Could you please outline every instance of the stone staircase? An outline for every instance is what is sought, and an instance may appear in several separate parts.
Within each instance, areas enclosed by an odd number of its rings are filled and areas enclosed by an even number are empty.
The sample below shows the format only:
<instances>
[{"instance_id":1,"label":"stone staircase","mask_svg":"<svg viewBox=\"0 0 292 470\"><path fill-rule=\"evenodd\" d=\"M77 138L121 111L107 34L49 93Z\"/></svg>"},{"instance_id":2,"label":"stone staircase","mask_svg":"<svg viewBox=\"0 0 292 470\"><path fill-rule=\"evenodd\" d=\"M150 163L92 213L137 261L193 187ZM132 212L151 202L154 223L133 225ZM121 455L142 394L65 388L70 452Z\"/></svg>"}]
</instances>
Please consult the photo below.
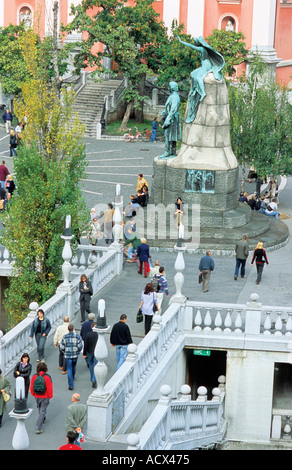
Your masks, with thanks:
<instances>
[{"instance_id":1,"label":"stone staircase","mask_svg":"<svg viewBox=\"0 0 292 470\"><path fill-rule=\"evenodd\" d=\"M73 107L73 113L78 114L83 123L86 125L85 136L88 137L96 137L96 127L98 122L100 122L104 104L104 100L106 95L110 96L111 90L116 90L121 83L121 80L108 80L101 82L94 82L92 79L88 78L85 84L77 94L75 103Z\"/></svg>"}]
</instances>

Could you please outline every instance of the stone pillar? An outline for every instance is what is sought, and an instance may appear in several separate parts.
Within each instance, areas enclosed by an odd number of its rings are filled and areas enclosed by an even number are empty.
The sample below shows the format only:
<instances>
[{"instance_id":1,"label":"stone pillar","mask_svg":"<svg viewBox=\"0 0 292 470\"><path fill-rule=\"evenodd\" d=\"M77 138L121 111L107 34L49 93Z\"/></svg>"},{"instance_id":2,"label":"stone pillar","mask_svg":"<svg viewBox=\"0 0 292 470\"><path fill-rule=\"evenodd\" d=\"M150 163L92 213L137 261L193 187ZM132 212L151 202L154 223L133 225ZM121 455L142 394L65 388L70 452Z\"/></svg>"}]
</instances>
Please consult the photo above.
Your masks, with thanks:
<instances>
[{"instance_id":1,"label":"stone pillar","mask_svg":"<svg viewBox=\"0 0 292 470\"><path fill-rule=\"evenodd\" d=\"M108 355L108 351L104 335L109 331L110 327L106 324L105 311L105 304L103 299L100 299L98 306L98 311L99 315L97 319L97 325L94 329L98 334L98 340L96 344L94 353L95 357L98 361L94 368L94 371L97 383L97 387L88 399L87 404L88 408L87 431L87 439L95 441L106 441L111 433L112 413L112 403L113 397L104 388L108 369L104 361Z\"/></svg>"},{"instance_id":2,"label":"stone pillar","mask_svg":"<svg viewBox=\"0 0 292 470\"><path fill-rule=\"evenodd\" d=\"M176 292L171 298L169 303L173 303L176 302L184 304L186 300L186 296L182 295L182 290L184 282L184 277L183 273L185 266L184 258L183 254L186 248L184 244L184 228L182 224L179 227L179 236L177 244L174 249L177 253L177 257L175 262L175 266L176 273L174 277L174 280L176 288Z\"/></svg>"},{"instance_id":3,"label":"stone pillar","mask_svg":"<svg viewBox=\"0 0 292 470\"><path fill-rule=\"evenodd\" d=\"M29 448L29 437L26 428L25 424L25 420L32 414L33 410L34 409L29 409L29 411L25 414L18 414L13 411L9 412L9 416L17 420L17 423L15 431L13 437L12 442L12 446L14 450L25 450Z\"/></svg>"},{"instance_id":4,"label":"stone pillar","mask_svg":"<svg viewBox=\"0 0 292 470\"><path fill-rule=\"evenodd\" d=\"M274 46L275 24L276 16L277 0L253 0L253 12L252 35L252 46L249 52L259 53L262 58L269 66L271 75L275 78L276 72L276 65L282 60L278 58ZM248 73L248 66L247 71Z\"/></svg>"},{"instance_id":5,"label":"stone pillar","mask_svg":"<svg viewBox=\"0 0 292 470\"><path fill-rule=\"evenodd\" d=\"M205 0L198 0L194 1L188 1L187 24L187 33L192 35L193 37L204 36L204 22L205 4Z\"/></svg>"},{"instance_id":6,"label":"stone pillar","mask_svg":"<svg viewBox=\"0 0 292 470\"><path fill-rule=\"evenodd\" d=\"M250 335L255 335L260 334L261 320L262 309L261 311L262 304L258 302L259 297L258 294L254 293L250 295L251 302L247 303L246 313L245 330L245 334Z\"/></svg>"}]
</instances>

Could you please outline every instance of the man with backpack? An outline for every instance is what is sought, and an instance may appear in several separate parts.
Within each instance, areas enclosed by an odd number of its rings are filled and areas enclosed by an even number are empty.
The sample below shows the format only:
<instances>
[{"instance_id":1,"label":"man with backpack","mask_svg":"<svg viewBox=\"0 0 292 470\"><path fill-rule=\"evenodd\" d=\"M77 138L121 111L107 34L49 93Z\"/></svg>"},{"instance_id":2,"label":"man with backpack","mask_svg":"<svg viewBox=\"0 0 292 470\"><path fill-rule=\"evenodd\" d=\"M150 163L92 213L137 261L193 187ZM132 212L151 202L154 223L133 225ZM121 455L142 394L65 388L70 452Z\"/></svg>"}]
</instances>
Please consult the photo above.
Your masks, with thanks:
<instances>
[{"instance_id":1,"label":"man with backpack","mask_svg":"<svg viewBox=\"0 0 292 470\"><path fill-rule=\"evenodd\" d=\"M39 413L38 418L35 429L37 434L41 434L43 431L42 427L44 422L46 418L46 414L47 408L53 395L53 383L51 377L47 373L48 369L46 364L44 362L40 362L37 364L36 373L32 377L30 386L30 390L31 394L35 397L36 401L37 408Z\"/></svg>"},{"instance_id":2,"label":"man with backpack","mask_svg":"<svg viewBox=\"0 0 292 470\"><path fill-rule=\"evenodd\" d=\"M159 309L160 312L161 310L161 306L163 299L164 291L167 297L168 297L169 294L167 281L164 275L165 274L164 267L161 266L159 269L159 272L152 277L151 282L153 288L156 293L157 297L157 301Z\"/></svg>"}]
</instances>

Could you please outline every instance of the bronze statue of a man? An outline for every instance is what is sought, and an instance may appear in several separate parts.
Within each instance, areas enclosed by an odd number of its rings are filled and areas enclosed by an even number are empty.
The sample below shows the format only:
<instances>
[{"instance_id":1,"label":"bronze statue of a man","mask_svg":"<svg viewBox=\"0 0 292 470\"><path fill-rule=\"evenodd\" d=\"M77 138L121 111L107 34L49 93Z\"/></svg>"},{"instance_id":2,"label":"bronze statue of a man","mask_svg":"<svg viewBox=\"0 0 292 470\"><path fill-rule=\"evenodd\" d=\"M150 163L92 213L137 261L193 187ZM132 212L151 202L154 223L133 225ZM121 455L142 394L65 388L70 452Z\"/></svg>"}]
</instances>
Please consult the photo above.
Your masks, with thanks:
<instances>
[{"instance_id":1,"label":"bronze statue of a man","mask_svg":"<svg viewBox=\"0 0 292 470\"><path fill-rule=\"evenodd\" d=\"M179 112L180 98L178 92L178 84L175 82L170 82L169 86L171 93L166 102L164 111L160 114L165 118L162 127L164 129L165 145L165 150L163 155L159 156L159 160L160 159L172 158L176 156L176 142L181 140L182 136L181 127L181 120Z\"/></svg>"}]
</instances>

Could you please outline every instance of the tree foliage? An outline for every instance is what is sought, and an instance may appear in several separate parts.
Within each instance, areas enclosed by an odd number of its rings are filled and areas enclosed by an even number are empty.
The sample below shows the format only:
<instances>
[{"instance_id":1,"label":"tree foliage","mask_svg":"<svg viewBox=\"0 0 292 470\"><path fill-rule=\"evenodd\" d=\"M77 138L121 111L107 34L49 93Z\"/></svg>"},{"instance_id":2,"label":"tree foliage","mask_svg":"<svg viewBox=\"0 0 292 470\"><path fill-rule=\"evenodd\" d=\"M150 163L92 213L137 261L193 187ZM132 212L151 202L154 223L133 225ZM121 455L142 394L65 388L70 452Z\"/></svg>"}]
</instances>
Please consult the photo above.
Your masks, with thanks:
<instances>
[{"instance_id":1,"label":"tree foliage","mask_svg":"<svg viewBox=\"0 0 292 470\"><path fill-rule=\"evenodd\" d=\"M24 22L19 25L11 25L0 29L0 77L2 89L5 94L9 94L16 95L20 93L24 82L28 81L32 78L31 70L27 67L23 52L22 44L27 33L24 27ZM34 34L35 46L35 64L31 64L31 66L35 65L38 70L42 69L42 73L46 76L45 81L50 82L55 75L53 64L53 38L49 36L44 37L42 41L37 34ZM68 70L70 53L73 45L66 45L58 51L58 64L59 72L61 76Z\"/></svg>"},{"instance_id":2,"label":"tree foliage","mask_svg":"<svg viewBox=\"0 0 292 470\"><path fill-rule=\"evenodd\" d=\"M19 40L26 33L22 22L19 26L10 24L9 26L0 30L0 72L1 86L4 93L8 95L11 94L15 94L20 92L20 84L29 78L27 69L23 60L23 56Z\"/></svg>"},{"instance_id":3,"label":"tree foliage","mask_svg":"<svg viewBox=\"0 0 292 470\"><path fill-rule=\"evenodd\" d=\"M185 46L178 41L177 36L179 36L183 41L191 43L193 39L191 35L183 33L184 26L182 24L178 25L176 21L173 21L171 29L171 33L167 41L162 42L159 52L159 70L157 74L157 85L167 88L170 81L178 82L180 91L188 91L190 84L190 72L200 66L199 58L199 54L195 51Z\"/></svg>"},{"instance_id":4,"label":"tree foliage","mask_svg":"<svg viewBox=\"0 0 292 470\"><path fill-rule=\"evenodd\" d=\"M158 57L160 45L166 38L166 29L153 8L154 0L137 0L132 7L121 0L82 0L78 6L71 6L71 12L74 17L72 21L64 30L67 32L78 31L86 34L86 38L80 45L80 53L75 56L75 65L78 71L86 65L94 67L93 75L99 77L103 73L108 73L102 60L106 57L114 61L117 65L116 71L112 71L113 74L121 73L129 79L129 85L124 97L125 101L132 107L140 108L144 98L144 81L146 76L154 74L158 71L159 65ZM96 51L96 43L101 43L105 46L102 51Z\"/></svg>"},{"instance_id":5,"label":"tree foliage","mask_svg":"<svg viewBox=\"0 0 292 470\"><path fill-rule=\"evenodd\" d=\"M5 307L12 327L27 314L29 303L33 301L44 302L54 293L61 274L63 241L60 236L64 233L66 215L71 215L72 232L77 234L83 229L88 218L88 213L79 186L80 179L84 177L85 163L85 145L83 141L83 127L78 119L73 117L71 111L74 95L65 89L61 93L60 100L53 88L47 84L45 67L38 67L36 41L35 34L30 30L24 35L21 46L26 67L31 77L30 81L22 84L21 95L15 105L16 114L19 119L28 118L23 134L22 143L18 149L18 156L13 159L17 190L13 194L10 209L3 214L5 228L3 243L10 251L14 261L14 265L9 288L6 292Z\"/></svg>"},{"instance_id":6,"label":"tree foliage","mask_svg":"<svg viewBox=\"0 0 292 470\"><path fill-rule=\"evenodd\" d=\"M287 90L279 85L267 75L267 66L258 56L251 62L249 74L244 81L229 88L231 119L231 133L233 150L239 161L244 162L254 166L261 178L292 174L292 142L291 129L292 107L289 103Z\"/></svg>"},{"instance_id":7,"label":"tree foliage","mask_svg":"<svg viewBox=\"0 0 292 470\"><path fill-rule=\"evenodd\" d=\"M244 39L245 39L244 35L241 31L237 32L233 31L228 31L215 29L210 36L206 38L206 41L217 51L223 56L225 61L225 65L223 71L223 75L227 77L232 77L236 71L235 66L245 62L248 52Z\"/></svg>"}]
</instances>

